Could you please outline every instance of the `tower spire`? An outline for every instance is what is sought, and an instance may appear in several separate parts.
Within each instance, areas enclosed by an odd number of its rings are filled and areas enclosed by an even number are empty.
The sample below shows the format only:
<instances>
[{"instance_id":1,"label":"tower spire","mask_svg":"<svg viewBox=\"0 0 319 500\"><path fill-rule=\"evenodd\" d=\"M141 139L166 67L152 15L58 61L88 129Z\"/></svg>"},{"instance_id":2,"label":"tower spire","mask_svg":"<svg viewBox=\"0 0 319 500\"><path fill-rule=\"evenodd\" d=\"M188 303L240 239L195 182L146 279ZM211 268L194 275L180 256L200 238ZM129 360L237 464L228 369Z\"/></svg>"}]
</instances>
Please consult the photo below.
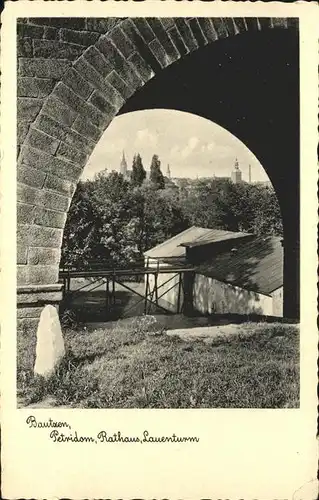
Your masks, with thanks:
<instances>
[{"instance_id":1,"label":"tower spire","mask_svg":"<svg viewBox=\"0 0 319 500\"><path fill-rule=\"evenodd\" d=\"M170 180L171 176L170 166L168 163L167 165L167 176Z\"/></svg>"},{"instance_id":2,"label":"tower spire","mask_svg":"<svg viewBox=\"0 0 319 500\"><path fill-rule=\"evenodd\" d=\"M122 159L120 165L120 173L125 177L127 174L127 164L125 156L125 153L123 149L122 154Z\"/></svg>"}]
</instances>

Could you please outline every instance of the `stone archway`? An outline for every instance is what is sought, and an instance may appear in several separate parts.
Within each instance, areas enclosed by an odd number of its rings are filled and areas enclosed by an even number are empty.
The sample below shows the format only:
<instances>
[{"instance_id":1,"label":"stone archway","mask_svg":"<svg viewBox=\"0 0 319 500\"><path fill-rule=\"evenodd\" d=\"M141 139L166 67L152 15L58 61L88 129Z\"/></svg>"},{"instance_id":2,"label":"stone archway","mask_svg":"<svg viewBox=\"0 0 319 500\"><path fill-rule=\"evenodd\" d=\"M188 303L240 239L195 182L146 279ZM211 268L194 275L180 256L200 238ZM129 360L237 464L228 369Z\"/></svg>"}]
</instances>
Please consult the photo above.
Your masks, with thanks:
<instances>
[{"instance_id":1,"label":"stone archway","mask_svg":"<svg viewBox=\"0 0 319 500\"><path fill-rule=\"evenodd\" d=\"M170 67L217 41L243 33L273 30L295 30L295 20L278 18L154 18L144 19L48 18L18 19L18 169L17 173L18 225L17 237L18 249L18 322L33 328L37 323L43 305L47 303L58 304L61 298L61 287L58 283L58 270L63 231L67 212L78 180L93 149L110 122L136 92L155 76L154 81Z\"/></svg>"}]
</instances>

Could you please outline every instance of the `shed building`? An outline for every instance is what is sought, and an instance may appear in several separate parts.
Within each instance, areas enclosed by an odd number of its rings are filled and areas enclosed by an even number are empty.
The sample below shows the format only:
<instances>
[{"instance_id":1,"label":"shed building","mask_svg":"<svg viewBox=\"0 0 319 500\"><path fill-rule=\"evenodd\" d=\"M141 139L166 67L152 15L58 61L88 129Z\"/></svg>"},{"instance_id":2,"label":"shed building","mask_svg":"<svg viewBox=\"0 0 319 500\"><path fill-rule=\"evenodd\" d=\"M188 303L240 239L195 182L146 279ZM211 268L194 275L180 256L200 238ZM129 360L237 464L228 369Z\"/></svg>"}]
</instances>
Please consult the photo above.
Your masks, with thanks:
<instances>
[{"instance_id":1,"label":"shed building","mask_svg":"<svg viewBox=\"0 0 319 500\"><path fill-rule=\"evenodd\" d=\"M167 272L147 277L149 289L153 290L155 283L158 291L159 304L174 312L180 312L183 304L184 312L196 311L203 314L253 314L271 316L283 316L283 252L282 239L277 237L258 237L249 233L226 231L196 227L192 227L145 252L145 265L152 268L167 268ZM192 272L177 272L179 266L192 269Z\"/></svg>"}]
</instances>

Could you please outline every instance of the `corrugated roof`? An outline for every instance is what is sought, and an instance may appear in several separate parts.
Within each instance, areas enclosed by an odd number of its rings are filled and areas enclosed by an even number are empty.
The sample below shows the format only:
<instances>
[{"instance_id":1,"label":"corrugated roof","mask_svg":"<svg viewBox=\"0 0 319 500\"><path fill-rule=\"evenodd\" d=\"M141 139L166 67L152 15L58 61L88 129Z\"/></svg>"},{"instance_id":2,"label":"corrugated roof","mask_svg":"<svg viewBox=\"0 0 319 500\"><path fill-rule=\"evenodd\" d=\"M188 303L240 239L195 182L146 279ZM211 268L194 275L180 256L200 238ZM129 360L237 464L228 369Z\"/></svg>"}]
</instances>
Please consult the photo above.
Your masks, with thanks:
<instances>
[{"instance_id":1,"label":"corrugated roof","mask_svg":"<svg viewBox=\"0 0 319 500\"><path fill-rule=\"evenodd\" d=\"M283 248L281 242L281 238L275 237L269 237L265 238L257 238L253 240L243 241L234 246L234 250L223 252L213 257L210 261L198 266L198 272L216 279L245 289L252 290L267 295L283 285Z\"/></svg>"},{"instance_id":2,"label":"corrugated roof","mask_svg":"<svg viewBox=\"0 0 319 500\"><path fill-rule=\"evenodd\" d=\"M151 258L180 257L185 256L186 252L185 246L195 246L241 237L248 235L248 233L233 232L192 226L184 231L160 244L145 252L144 255Z\"/></svg>"},{"instance_id":3,"label":"corrugated roof","mask_svg":"<svg viewBox=\"0 0 319 500\"><path fill-rule=\"evenodd\" d=\"M193 241L189 241L181 243L182 246L193 248L192 247L200 246L217 242L247 237L247 236L252 237L252 234L248 233L228 231L215 229L209 229L206 233L202 234Z\"/></svg>"},{"instance_id":4,"label":"corrugated roof","mask_svg":"<svg viewBox=\"0 0 319 500\"><path fill-rule=\"evenodd\" d=\"M199 236L205 232L210 230L193 226L167 240L160 244L145 252L144 255L152 258L175 257L179 257L184 256L186 252L184 248L180 246L183 242L188 240L192 240Z\"/></svg>"}]
</instances>

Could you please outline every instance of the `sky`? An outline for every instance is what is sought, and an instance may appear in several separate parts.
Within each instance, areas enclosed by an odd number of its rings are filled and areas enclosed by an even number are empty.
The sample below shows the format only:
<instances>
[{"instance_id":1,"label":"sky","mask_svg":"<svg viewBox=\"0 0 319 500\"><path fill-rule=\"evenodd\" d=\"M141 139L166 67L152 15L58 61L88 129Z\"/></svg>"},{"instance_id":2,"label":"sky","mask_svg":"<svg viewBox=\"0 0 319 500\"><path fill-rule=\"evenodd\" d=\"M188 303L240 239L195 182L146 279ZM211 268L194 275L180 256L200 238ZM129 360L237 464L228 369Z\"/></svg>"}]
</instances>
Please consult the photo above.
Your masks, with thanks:
<instances>
[{"instance_id":1,"label":"sky","mask_svg":"<svg viewBox=\"0 0 319 500\"><path fill-rule=\"evenodd\" d=\"M134 153L140 153L145 170L149 170L153 154L157 154L161 162L161 170L165 176L168 164L170 164L171 177L186 177L190 178L220 176L230 176L237 157L244 181L248 181L248 175L249 163L251 167L252 181L265 181L269 180L265 171L254 155L245 145L229 132L215 123L192 114L174 110L154 109L132 112L118 116L111 123L96 146L82 174L82 179L92 178L94 174L106 168L110 171L119 169L123 150L130 170Z\"/></svg>"}]
</instances>

